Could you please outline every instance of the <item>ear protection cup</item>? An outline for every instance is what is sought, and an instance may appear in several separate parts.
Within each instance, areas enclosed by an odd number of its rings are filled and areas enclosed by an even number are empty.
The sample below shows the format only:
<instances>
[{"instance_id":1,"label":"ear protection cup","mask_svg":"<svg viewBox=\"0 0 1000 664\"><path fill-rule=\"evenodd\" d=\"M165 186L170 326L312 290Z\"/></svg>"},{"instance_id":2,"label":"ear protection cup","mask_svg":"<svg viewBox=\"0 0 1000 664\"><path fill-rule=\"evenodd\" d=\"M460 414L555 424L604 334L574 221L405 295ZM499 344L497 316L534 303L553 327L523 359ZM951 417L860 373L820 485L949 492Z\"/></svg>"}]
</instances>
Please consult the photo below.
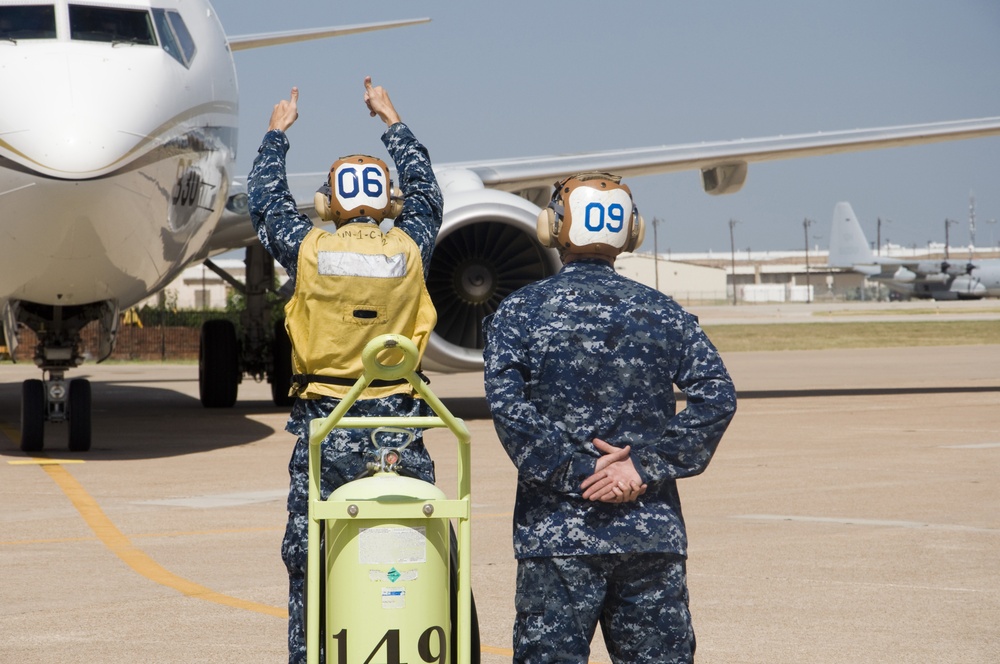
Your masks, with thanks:
<instances>
[{"instance_id":1,"label":"ear protection cup","mask_svg":"<svg viewBox=\"0 0 1000 664\"><path fill-rule=\"evenodd\" d=\"M391 199L387 210L384 217L394 219L401 214L403 209L404 199L401 189L397 188L392 189Z\"/></svg>"},{"instance_id":2,"label":"ear protection cup","mask_svg":"<svg viewBox=\"0 0 1000 664\"><path fill-rule=\"evenodd\" d=\"M629 240L623 248L623 251L628 252L635 251L643 242L645 234L645 225L644 218L634 209L630 225L630 236Z\"/></svg>"},{"instance_id":3,"label":"ear protection cup","mask_svg":"<svg viewBox=\"0 0 1000 664\"><path fill-rule=\"evenodd\" d=\"M314 195L314 207L321 220L326 221L332 221L333 219L332 213L330 209L328 196L321 191L317 191Z\"/></svg>"},{"instance_id":4,"label":"ear protection cup","mask_svg":"<svg viewBox=\"0 0 1000 664\"><path fill-rule=\"evenodd\" d=\"M556 240L558 233L555 211L550 207L545 207L538 213L536 232L539 243L544 247L548 248L552 248L556 246Z\"/></svg>"}]
</instances>

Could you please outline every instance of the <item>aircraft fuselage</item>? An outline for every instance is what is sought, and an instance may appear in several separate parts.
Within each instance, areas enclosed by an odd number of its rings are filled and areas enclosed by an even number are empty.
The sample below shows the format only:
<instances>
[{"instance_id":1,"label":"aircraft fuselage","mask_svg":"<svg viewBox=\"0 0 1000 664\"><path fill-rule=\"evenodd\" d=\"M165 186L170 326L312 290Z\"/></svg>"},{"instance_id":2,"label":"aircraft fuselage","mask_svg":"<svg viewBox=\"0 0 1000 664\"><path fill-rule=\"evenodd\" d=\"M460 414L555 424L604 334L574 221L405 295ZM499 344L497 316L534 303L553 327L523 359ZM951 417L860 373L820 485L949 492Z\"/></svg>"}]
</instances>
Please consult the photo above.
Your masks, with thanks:
<instances>
[{"instance_id":1,"label":"aircraft fuselage","mask_svg":"<svg viewBox=\"0 0 1000 664\"><path fill-rule=\"evenodd\" d=\"M124 308L148 296L177 275L205 246L225 204L235 156L238 100L235 69L221 26L207 2L146 1L119 8L103 1L90 15L85 4L62 1L51 3L56 32L35 31L3 39L4 18L30 20L0 5L0 147L0 308L10 299L60 307L107 301ZM87 31L103 24L128 33L117 35ZM116 11L130 12L123 21Z\"/></svg>"}]
</instances>

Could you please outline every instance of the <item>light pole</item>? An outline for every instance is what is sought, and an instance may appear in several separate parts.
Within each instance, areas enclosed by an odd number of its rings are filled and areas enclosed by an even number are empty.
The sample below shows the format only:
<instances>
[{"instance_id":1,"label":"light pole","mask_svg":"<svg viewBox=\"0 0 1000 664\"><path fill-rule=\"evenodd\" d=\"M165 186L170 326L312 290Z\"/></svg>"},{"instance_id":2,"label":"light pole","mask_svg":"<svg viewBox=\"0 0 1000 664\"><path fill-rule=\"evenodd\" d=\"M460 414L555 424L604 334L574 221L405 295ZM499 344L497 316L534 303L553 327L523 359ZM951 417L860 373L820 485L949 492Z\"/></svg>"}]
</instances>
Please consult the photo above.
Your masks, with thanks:
<instances>
[{"instance_id":1,"label":"light pole","mask_svg":"<svg viewBox=\"0 0 1000 664\"><path fill-rule=\"evenodd\" d=\"M944 258L947 259L950 257L949 250L950 245L949 236L949 230L950 226L958 223L957 221L949 219L945 219L945 247Z\"/></svg>"},{"instance_id":2,"label":"light pole","mask_svg":"<svg viewBox=\"0 0 1000 664\"><path fill-rule=\"evenodd\" d=\"M882 222L881 218L877 218L877 255L881 256L881 228ZM887 223L891 223L891 220L888 219L884 221Z\"/></svg>"},{"instance_id":3,"label":"light pole","mask_svg":"<svg viewBox=\"0 0 1000 664\"><path fill-rule=\"evenodd\" d=\"M731 242L731 277L733 297L733 305L737 305L736 277L735 270L735 253L734 230L735 225L740 222L737 220L731 218L729 221L730 236Z\"/></svg>"},{"instance_id":4,"label":"light pole","mask_svg":"<svg viewBox=\"0 0 1000 664\"><path fill-rule=\"evenodd\" d=\"M803 224L805 243L805 257L806 275L807 297L807 303L811 303L810 282L809 250L809 245L808 228L814 221L804 217Z\"/></svg>"}]
</instances>

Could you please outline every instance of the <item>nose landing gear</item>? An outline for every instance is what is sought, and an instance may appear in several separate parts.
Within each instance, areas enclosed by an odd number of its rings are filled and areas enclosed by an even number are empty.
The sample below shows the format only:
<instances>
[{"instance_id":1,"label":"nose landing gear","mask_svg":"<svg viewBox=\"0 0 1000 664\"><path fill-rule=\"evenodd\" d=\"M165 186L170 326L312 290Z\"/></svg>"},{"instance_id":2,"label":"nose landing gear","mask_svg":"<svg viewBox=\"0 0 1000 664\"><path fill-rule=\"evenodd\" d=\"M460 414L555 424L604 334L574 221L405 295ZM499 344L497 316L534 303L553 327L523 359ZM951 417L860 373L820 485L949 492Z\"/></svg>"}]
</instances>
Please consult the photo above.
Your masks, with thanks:
<instances>
[{"instance_id":1,"label":"nose landing gear","mask_svg":"<svg viewBox=\"0 0 1000 664\"><path fill-rule=\"evenodd\" d=\"M21 416L21 450L27 453L40 452L44 446L45 423L68 423L68 446L70 451L85 452L91 448L91 387L88 379L65 380L62 371L51 371L48 378L42 380L34 379L25 380L22 385Z\"/></svg>"}]
</instances>

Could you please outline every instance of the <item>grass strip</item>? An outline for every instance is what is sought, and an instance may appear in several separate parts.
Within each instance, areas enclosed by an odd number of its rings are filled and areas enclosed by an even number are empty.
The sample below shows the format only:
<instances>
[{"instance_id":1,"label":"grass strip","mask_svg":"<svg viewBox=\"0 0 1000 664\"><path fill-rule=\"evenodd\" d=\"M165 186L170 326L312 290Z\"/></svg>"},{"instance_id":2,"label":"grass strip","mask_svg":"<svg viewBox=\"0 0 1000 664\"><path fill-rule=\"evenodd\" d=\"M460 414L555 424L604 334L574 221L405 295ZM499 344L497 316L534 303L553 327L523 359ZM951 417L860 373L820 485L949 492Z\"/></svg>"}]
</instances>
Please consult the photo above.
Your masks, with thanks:
<instances>
[{"instance_id":1,"label":"grass strip","mask_svg":"<svg viewBox=\"0 0 1000 664\"><path fill-rule=\"evenodd\" d=\"M792 350L818 350L844 348L869 348L925 346L978 345L1000 344L1000 321L931 321L927 322L836 322L822 323L705 325L704 331L721 352Z\"/></svg>"}]
</instances>

